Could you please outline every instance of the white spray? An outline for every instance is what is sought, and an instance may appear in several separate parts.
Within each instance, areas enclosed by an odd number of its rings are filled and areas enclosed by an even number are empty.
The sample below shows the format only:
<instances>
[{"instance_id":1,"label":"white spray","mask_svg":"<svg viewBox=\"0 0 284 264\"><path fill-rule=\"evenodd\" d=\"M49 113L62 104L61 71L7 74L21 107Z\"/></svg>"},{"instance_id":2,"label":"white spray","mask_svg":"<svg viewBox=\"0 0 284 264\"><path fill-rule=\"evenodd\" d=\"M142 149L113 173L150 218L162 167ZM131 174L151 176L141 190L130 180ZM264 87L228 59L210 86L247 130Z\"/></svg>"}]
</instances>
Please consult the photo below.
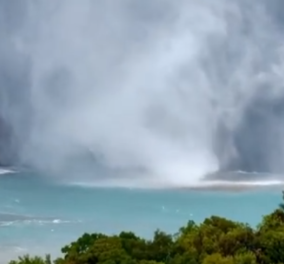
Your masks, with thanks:
<instances>
[{"instance_id":1,"label":"white spray","mask_svg":"<svg viewBox=\"0 0 284 264\"><path fill-rule=\"evenodd\" d=\"M266 90L265 100L273 102L283 94L283 55L281 43L284 38L273 14L272 3L269 11L264 0L254 5L248 1L205 1L181 0L177 1L163 0L150 1L130 0L87 0L35 1L29 0L17 7L15 1L3 1L0 7L5 11L18 12L21 21L12 28L13 18L6 16L3 20L3 35L6 39L0 52L12 66L7 71L7 66L2 66L17 82L9 86L2 77L0 92L2 115L11 125L21 147L18 151L21 161L40 169L55 173L61 173L88 156L98 166L103 167L104 172L87 169L74 177L84 179L84 173L95 182L99 178L111 180L114 184L125 184L131 181L137 184L168 184L188 185L197 183L204 175L223 168L233 160L241 160L252 154L235 145L241 130L245 139L253 124L244 122L249 106ZM269 144L267 162L269 169L279 168L278 152L269 151L275 145ZM282 126L277 119L269 124L282 132ZM283 144L281 135L277 142L282 154ZM227 131L222 138L219 131L220 125ZM113 176L108 176L107 171L111 171Z\"/></svg>"}]
</instances>

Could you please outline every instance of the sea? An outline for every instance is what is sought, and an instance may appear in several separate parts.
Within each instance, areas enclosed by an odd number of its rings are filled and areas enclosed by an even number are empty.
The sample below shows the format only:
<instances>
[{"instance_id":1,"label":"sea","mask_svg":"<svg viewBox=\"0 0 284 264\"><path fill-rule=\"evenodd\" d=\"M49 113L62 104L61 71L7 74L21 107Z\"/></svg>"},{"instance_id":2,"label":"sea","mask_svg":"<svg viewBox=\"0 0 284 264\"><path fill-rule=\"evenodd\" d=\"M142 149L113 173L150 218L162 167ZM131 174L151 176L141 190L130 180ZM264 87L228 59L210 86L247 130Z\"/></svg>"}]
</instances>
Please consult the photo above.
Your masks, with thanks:
<instances>
[{"instance_id":1,"label":"sea","mask_svg":"<svg viewBox=\"0 0 284 264\"><path fill-rule=\"evenodd\" d=\"M213 214L248 223L255 226L261 221L263 215L267 214L276 208L281 201L282 194L280 189L249 189L241 191L234 191L202 189L197 190L187 189L148 189L104 187L93 187L55 182L30 172L15 172L8 170L0 169L0 263L6 263L11 259L15 259L18 255L31 254L43 255L49 253L54 258L60 255L60 249L65 245L76 239L85 232L100 232L108 234L116 234L122 231L132 231L146 238L151 238L155 230L159 229L169 233L174 234L191 219L198 223Z\"/></svg>"}]
</instances>

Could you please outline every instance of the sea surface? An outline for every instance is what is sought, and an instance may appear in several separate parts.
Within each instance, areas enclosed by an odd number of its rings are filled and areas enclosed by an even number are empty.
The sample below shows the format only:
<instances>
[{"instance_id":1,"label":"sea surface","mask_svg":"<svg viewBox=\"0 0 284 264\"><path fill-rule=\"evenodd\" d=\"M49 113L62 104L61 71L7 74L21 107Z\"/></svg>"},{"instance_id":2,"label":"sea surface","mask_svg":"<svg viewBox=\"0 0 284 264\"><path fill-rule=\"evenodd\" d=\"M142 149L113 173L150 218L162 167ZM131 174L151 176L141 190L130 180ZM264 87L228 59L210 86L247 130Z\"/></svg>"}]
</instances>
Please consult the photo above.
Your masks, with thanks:
<instances>
[{"instance_id":1,"label":"sea surface","mask_svg":"<svg viewBox=\"0 0 284 264\"><path fill-rule=\"evenodd\" d=\"M262 216L276 208L281 200L281 192L272 189L250 190L238 192L199 190L157 190L118 188L99 188L60 184L30 173L10 173L6 174L2 171L0 178L0 241L1 263L18 255L29 253L45 254L50 253L55 257L59 255L61 247L77 238L85 232L101 232L111 234L126 230L132 231L149 239L157 228L170 233L174 233L189 220L200 222L206 217L213 215L218 215L245 222L255 226L261 220Z\"/></svg>"}]
</instances>

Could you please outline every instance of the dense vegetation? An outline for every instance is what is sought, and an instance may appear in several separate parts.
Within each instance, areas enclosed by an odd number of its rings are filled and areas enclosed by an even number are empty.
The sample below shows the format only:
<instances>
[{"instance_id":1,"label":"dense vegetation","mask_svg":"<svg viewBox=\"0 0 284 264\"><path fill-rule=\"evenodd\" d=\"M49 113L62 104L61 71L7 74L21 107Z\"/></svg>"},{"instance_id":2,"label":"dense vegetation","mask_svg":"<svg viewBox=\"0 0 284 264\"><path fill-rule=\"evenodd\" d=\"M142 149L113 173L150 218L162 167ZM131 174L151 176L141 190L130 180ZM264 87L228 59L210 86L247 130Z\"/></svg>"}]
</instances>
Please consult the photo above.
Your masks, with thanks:
<instances>
[{"instance_id":1,"label":"dense vegetation","mask_svg":"<svg viewBox=\"0 0 284 264\"><path fill-rule=\"evenodd\" d=\"M63 257L54 260L54 264L169 264L260 264L284 264L284 204L280 204L278 209L268 215L264 216L260 224L255 229L246 224L229 220L221 217L215 216L205 219L203 223L197 224L193 221L189 221L186 226L182 227L176 235L170 235L158 230L154 234L152 240L148 240L141 238L130 232L123 232L118 235L109 236L102 234L85 234L76 241L62 248ZM45 258L25 256L15 261L11 261L10 264L51 264L52 262L49 255Z\"/></svg>"}]
</instances>

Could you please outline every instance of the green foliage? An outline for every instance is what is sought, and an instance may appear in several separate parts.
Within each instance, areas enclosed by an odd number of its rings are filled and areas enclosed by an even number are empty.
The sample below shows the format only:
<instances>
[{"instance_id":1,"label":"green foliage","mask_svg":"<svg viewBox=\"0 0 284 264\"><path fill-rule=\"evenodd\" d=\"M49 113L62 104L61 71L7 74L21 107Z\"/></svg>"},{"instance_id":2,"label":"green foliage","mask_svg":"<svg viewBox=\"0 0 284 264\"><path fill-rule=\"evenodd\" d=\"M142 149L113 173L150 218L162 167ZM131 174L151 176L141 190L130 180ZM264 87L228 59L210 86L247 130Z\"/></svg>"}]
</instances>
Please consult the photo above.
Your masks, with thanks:
<instances>
[{"instance_id":1,"label":"green foliage","mask_svg":"<svg viewBox=\"0 0 284 264\"><path fill-rule=\"evenodd\" d=\"M216 253L206 256L202 262L202 264L234 264L234 262L233 257L225 257L223 256L219 253Z\"/></svg>"},{"instance_id":2,"label":"green foliage","mask_svg":"<svg viewBox=\"0 0 284 264\"><path fill-rule=\"evenodd\" d=\"M24 256L18 258L18 260L14 260L9 262L9 264L51 264L52 262L50 256L51 255L46 255L46 257L45 258L37 257L39 256L32 257L28 255L24 255Z\"/></svg>"},{"instance_id":3,"label":"green foliage","mask_svg":"<svg viewBox=\"0 0 284 264\"><path fill-rule=\"evenodd\" d=\"M215 216L205 219L200 225L190 220L185 226L180 228L178 233L173 235L157 230L151 240L147 240L139 237L132 232L122 232L118 235L109 236L101 234L84 234L76 241L69 244L62 248L62 257L55 260L54 264L279 264L284 263L284 202L279 208L270 214L263 217L261 222L256 229L251 228L249 225L229 220L221 217ZM26 255L8 264L52 264L49 254L46 258L32 257Z\"/></svg>"},{"instance_id":4,"label":"green foliage","mask_svg":"<svg viewBox=\"0 0 284 264\"><path fill-rule=\"evenodd\" d=\"M250 252L246 252L246 253L239 254L234 256L234 264L257 264L257 262L256 255L254 253Z\"/></svg>"}]
</instances>

